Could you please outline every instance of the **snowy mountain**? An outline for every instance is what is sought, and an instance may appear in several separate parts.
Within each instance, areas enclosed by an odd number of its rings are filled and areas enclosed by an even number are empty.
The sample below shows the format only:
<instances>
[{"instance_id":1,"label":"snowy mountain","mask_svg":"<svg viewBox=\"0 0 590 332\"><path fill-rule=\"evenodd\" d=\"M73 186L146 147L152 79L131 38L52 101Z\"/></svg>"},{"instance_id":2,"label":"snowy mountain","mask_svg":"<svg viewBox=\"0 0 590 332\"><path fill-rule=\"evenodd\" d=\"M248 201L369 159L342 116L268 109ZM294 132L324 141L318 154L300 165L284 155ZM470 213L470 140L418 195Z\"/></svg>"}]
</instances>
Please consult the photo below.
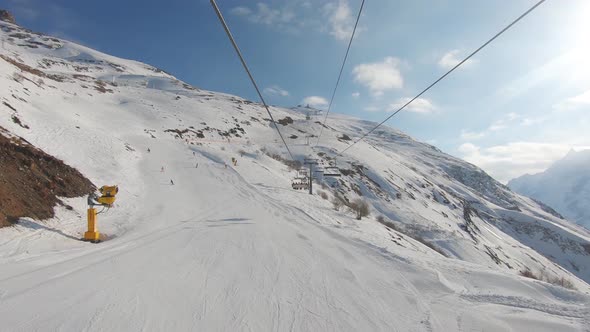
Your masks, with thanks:
<instances>
[{"instance_id":1,"label":"snowy mountain","mask_svg":"<svg viewBox=\"0 0 590 332\"><path fill-rule=\"evenodd\" d=\"M554 208L568 219L590 228L590 150L575 151L571 150L564 158L556 162L544 172L532 175L525 175L510 181L508 185L511 189L519 193L543 202Z\"/></svg>"},{"instance_id":2,"label":"snowy mountain","mask_svg":"<svg viewBox=\"0 0 590 332\"><path fill-rule=\"evenodd\" d=\"M198 330L411 331L488 330L583 331L590 322L590 232L565 220L548 207L512 192L480 169L386 126L336 159L336 154L375 124L338 114L330 115L320 145L314 146L323 118L305 108L270 108L297 161L315 157L321 165L335 164L341 178L318 177L313 196L290 187L297 173L263 107L244 98L195 88L152 66L110 56L68 41L35 33L8 22L0 22L3 49L0 55L0 126L10 135L18 137L77 169L96 185L118 184L120 188L115 207L99 215L99 228L106 240L97 245L78 241L86 228L86 197L62 199L67 204L55 206L55 217L41 221L23 216L16 225L0 229L0 330ZM346 206L360 198L369 204L370 215L358 221Z\"/></svg>"}]
</instances>

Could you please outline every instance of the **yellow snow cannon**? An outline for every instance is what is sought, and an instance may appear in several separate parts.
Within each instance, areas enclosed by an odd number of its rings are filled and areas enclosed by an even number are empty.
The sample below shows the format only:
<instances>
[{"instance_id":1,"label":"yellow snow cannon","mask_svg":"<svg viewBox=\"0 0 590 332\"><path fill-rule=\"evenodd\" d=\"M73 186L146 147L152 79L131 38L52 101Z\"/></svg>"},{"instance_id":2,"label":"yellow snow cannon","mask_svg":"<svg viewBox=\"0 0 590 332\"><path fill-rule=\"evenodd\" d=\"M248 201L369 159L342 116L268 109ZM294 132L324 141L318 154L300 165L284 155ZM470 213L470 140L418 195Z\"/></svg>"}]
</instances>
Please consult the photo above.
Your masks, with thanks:
<instances>
[{"instance_id":1,"label":"yellow snow cannon","mask_svg":"<svg viewBox=\"0 0 590 332\"><path fill-rule=\"evenodd\" d=\"M114 204L116 197L115 197L118 192L118 186L107 186L105 185L98 189L101 194L100 198L95 192L88 195L88 203L89 207L87 213L88 230L84 234L84 238L81 240L97 243L101 241L101 237L97 225L97 215L106 209L108 210ZM103 206L103 210L98 213L94 207L95 206Z\"/></svg>"},{"instance_id":2,"label":"yellow snow cannon","mask_svg":"<svg viewBox=\"0 0 590 332\"><path fill-rule=\"evenodd\" d=\"M99 188L99 192L101 193L101 196L97 198L97 202L104 206L106 206L111 207L115 201L116 197L115 197L118 192L118 186L114 185L115 186L106 186L106 185Z\"/></svg>"}]
</instances>

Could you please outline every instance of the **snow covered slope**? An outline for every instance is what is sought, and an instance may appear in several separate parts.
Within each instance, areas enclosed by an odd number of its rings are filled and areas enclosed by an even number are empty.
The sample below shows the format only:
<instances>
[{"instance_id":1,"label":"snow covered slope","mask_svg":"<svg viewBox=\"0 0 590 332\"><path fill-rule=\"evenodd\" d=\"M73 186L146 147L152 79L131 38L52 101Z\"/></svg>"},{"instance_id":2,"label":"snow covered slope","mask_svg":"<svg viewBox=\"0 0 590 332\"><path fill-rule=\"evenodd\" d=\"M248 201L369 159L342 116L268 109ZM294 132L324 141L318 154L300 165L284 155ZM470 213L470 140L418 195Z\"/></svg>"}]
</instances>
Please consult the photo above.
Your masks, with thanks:
<instances>
[{"instance_id":1,"label":"snow covered slope","mask_svg":"<svg viewBox=\"0 0 590 332\"><path fill-rule=\"evenodd\" d=\"M544 172L532 175L525 175L510 181L508 185L511 189L519 193L533 198L543 202L554 208L568 219L590 228L590 150L575 151L571 150L564 158L556 162Z\"/></svg>"},{"instance_id":2,"label":"snow covered slope","mask_svg":"<svg viewBox=\"0 0 590 332\"><path fill-rule=\"evenodd\" d=\"M74 209L57 208L57 217L43 222L24 218L14 227L0 229L0 329L12 331L51 330L189 330L418 331L489 330L584 331L590 323L590 233L562 219L551 210L514 193L477 168L387 126L335 161L343 176L338 180L320 179L314 196L290 188L295 172L285 164L286 153L262 106L238 97L194 88L151 66L110 56L63 40L36 34L11 24L0 22L3 47L0 62L0 125L81 171L97 185L118 184L120 188L115 208L99 216L99 227L107 240L97 245L78 241L85 229L85 198L66 200ZM312 156L326 163L374 123L337 115L331 116L319 147L306 146L307 137L319 134L321 123L317 116L307 121L305 109L271 108L297 160ZM330 201L338 195L349 201L362 196L371 206L371 216L358 221L345 209L335 211ZM555 284L519 276L526 270Z\"/></svg>"}]
</instances>

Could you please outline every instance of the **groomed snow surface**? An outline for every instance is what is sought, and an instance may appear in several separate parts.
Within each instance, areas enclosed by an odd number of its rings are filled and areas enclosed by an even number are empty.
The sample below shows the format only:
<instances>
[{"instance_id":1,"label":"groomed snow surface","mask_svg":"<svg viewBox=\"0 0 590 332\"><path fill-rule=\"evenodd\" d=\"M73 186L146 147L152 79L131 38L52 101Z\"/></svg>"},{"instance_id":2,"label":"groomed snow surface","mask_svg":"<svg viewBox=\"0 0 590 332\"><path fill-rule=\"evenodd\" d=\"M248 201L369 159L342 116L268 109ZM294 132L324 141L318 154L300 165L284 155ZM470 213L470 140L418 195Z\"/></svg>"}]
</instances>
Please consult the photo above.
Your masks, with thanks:
<instances>
[{"instance_id":1,"label":"groomed snow surface","mask_svg":"<svg viewBox=\"0 0 590 332\"><path fill-rule=\"evenodd\" d=\"M13 123L10 113L0 113L0 125L81 171L97 185L118 184L120 188L115 207L98 216L99 228L106 240L96 245L79 241L86 227L86 198L66 200L75 209L56 208L56 217L46 221L23 219L15 227L0 229L0 331L487 331L589 331L590 301L585 255L575 256L581 270L576 276L528 247L542 240L533 234L525 245L517 241L519 233L480 221L477 244L467 235L461 237L457 222L464 214L446 206L410 199L407 193L388 205L362 186L372 205L373 215L358 222L347 210L335 211L328 200L289 188L294 172L262 152L263 148L286 156L261 107L225 94L189 89L169 75L137 62L118 59L60 40L58 50L28 49L6 39L16 26L1 22L6 45L1 54L20 59L32 67L47 58L67 63L44 69L65 75L82 61L91 68L83 74L115 83L110 93L82 87L92 79L37 82L32 73L20 73L30 80L14 81L15 66L0 59L1 100L9 102L30 130ZM348 158L361 161L376 179L383 179L382 170L390 167L405 182L416 173L402 164L412 150L430 148L409 138L378 147L363 143ZM295 111L273 108L277 120L291 115L296 124L283 127L287 137L300 133L297 139L289 139L298 158L319 152L304 144L305 133L319 132L319 126ZM447 258L406 235L389 229L374 220L381 213L402 224L418 223L431 231L438 222L442 225L430 234L451 258ZM531 264L547 265L547 273L560 273L574 283L577 291L522 277L505 265ZM530 223L550 222L561 236L586 242L589 234L530 206L531 211L512 212L531 219ZM344 128L352 135L369 124L344 117L337 117L327 124ZM337 139L341 134L327 130L325 147L339 149L349 144ZM498 265L478 250L484 244L497 251L505 263ZM186 129L203 130L204 139L187 134L181 138L165 129ZM247 133L225 139L215 131L236 128L236 123ZM491 213L510 213L491 203L481 201ZM452 184L451 180L432 173L432 182ZM374 159L382 154L388 155L384 166ZM561 258L556 250L555 260L575 257L567 251ZM387 132L398 139L404 135L388 128ZM237 167L230 164L231 157L239 158ZM468 190L456 183L453 190ZM435 169L434 164L415 171ZM450 215L443 220L439 211Z\"/></svg>"}]
</instances>

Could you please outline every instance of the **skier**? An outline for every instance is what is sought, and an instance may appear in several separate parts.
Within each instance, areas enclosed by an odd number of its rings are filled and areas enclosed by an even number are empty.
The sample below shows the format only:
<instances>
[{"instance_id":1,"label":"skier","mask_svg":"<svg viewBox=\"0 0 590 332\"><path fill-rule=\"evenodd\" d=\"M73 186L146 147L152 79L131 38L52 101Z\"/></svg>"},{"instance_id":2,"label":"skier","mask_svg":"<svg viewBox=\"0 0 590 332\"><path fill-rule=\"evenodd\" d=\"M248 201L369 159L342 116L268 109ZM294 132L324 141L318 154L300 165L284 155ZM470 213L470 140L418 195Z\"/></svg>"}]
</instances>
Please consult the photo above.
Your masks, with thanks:
<instances>
[{"instance_id":1,"label":"skier","mask_svg":"<svg viewBox=\"0 0 590 332\"><path fill-rule=\"evenodd\" d=\"M193 156L195 156L195 152L193 150Z\"/></svg>"},{"instance_id":2,"label":"skier","mask_svg":"<svg viewBox=\"0 0 590 332\"><path fill-rule=\"evenodd\" d=\"M170 181L171 186L172 185L174 185L174 183L172 179Z\"/></svg>"},{"instance_id":3,"label":"skier","mask_svg":"<svg viewBox=\"0 0 590 332\"><path fill-rule=\"evenodd\" d=\"M162 165L161 170L161 172L164 172L164 167Z\"/></svg>"},{"instance_id":4,"label":"skier","mask_svg":"<svg viewBox=\"0 0 590 332\"><path fill-rule=\"evenodd\" d=\"M147 151L149 154L151 152L150 148L148 148Z\"/></svg>"}]
</instances>

